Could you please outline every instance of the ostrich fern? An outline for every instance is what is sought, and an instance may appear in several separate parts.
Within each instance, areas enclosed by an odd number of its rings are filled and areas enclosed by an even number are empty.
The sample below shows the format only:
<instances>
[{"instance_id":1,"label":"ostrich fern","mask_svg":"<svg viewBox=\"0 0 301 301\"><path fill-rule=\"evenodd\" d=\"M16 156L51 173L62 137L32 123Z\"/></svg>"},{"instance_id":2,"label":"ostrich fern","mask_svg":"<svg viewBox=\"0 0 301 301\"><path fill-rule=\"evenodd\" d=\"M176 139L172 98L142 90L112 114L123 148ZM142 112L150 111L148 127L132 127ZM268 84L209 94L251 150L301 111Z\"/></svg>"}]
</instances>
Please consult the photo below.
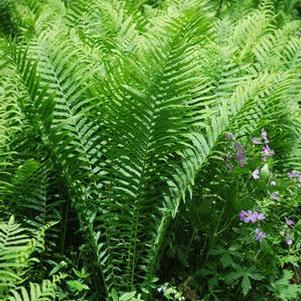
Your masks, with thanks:
<instances>
[{"instance_id":1,"label":"ostrich fern","mask_svg":"<svg viewBox=\"0 0 301 301\"><path fill-rule=\"evenodd\" d=\"M262 127L270 125L275 134L282 126L283 136L291 138L290 150L281 145L283 165L298 166L300 162L300 109L297 101L300 94L300 62L301 40L298 34L300 21L279 20L274 1L265 1L259 6L250 1L235 14L228 18L227 7L222 7L218 18L213 4L208 1L187 0L183 1L121 1L93 0L7 1L2 2L6 8L1 15L0 68L1 72L0 113L4 118L0 120L0 166L6 167L0 173L4 189L0 189L1 205L16 204L13 214L24 211L34 215L36 228L49 222L48 214L54 206L49 199L49 178L52 173L57 174L66 192L67 204L71 203L90 249L92 262L96 267L96 286L102 285L107 295L114 289L125 291L152 287L167 230L183 201L189 203L203 175L211 177L213 172L220 173L223 162L223 135L230 130L243 139ZM13 292L16 299L35 300L23 290ZM37 294L52 288L52 283L45 282ZM16 27L14 40L7 36ZM33 136L38 146L33 147L30 142Z\"/></svg>"},{"instance_id":2,"label":"ostrich fern","mask_svg":"<svg viewBox=\"0 0 301 301\"><path fill-rule=\"evenodd\" d=\"M30 301L54 300L56 291L56 284L63 276L56 277L52 282L48 280L44 280L41 285L30 283L30 292L20 285L26 278L30 270L31 266L37 259L31 256L35 252L39 252L44 249L44 238L45 230L51 226L51 224L41 228L39 232L35 234L35 237L30 238L29 229L23 228L14 221L13 215L8 222L0 222L0 264L1 268L0 273L0 299L13 301L17 300Z\"/></svg>"}]
</instances>

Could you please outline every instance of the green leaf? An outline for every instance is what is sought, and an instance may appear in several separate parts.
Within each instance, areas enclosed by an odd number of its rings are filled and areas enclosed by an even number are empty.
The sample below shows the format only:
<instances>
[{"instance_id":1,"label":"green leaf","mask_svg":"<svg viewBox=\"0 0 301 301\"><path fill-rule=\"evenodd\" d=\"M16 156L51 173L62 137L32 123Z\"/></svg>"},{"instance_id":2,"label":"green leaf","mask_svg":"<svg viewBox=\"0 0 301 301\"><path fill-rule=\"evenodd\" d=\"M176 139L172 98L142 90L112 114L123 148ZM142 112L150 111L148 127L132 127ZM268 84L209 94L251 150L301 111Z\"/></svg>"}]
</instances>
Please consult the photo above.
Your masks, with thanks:
<instances>
[{"instance_id":1,"label":"green leaf","mask_svg":"<svg viewBox=\"0 0 301 301\"><path fill-rule=\"evenodd\" d=\"M112 301L119 301L119 296L116 290L116 289L113 288L110 294L110 296L112 299Z\"/></svg>"},{"instance_id":2,"label":"green leaf","mask_svg":"<svg viewBox=\"0 0 301 301\"><path fill-rule=\"evenodd\" d=\"M89 288L88 286L84 284L79 281L75 280L68 280L70 281L66 281L71 290L73 290L78 292L82 292L84 290L88 290Z\"/></svg>"},{"instance_id":3,"label":"green leaf","mask_svg":"<svg viewBox=\"0 0 301 301\"><path fill-rule=\"evenodd\" d=\"M222 264L223 268L225 268L229 266L232 266L234 263L232 258L230 254L228 253L224 253L226 254L223 254L220 260Z\"/></svg>"},{"instance_id":4,"label":"green leaf","mask_svg":"<svg viewBox=\"0 0 301 301\"><path fill-rule=\"evenodd\" d=\"M241 283L242 291L244 296L246 296L251 288L251 285L248 275L244 275Z\"/></svg>"},{"instance_id":5,"label":"green leaf","mask_svg":"<svg viewBox=\"0 0 301 301\"><path fill-rule=\"evenodd\" d=\"M260 175L264 178L262 179L267 179L269 176L269 167L267 163L265 163L263 167L261 168Z\"/></svg>"},{"instance_id":6,"label":"green leaf","mask_svg":"<svg viewBox=\"0 0 301 301\"><path fill-rule=\"evenodd\" d=\"M133 299L136 295L136 291L131 292L125 293L119 298L119 301L129 301Z\"/></svg>"}]
</instances>

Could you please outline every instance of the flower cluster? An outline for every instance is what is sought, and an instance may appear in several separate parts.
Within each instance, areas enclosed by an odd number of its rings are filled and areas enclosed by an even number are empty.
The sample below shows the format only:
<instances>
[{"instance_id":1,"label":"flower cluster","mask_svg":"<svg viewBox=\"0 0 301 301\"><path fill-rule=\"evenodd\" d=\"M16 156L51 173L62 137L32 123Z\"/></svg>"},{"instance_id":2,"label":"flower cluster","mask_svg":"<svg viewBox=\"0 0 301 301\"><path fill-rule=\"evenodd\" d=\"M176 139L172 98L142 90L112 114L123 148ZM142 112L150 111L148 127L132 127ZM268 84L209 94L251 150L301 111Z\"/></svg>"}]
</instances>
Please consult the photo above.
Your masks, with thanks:
<instances>
[{"instance_id":1,"label":"flower cluster","mask_svg":"<svg viewBox=\"0 0 301 301\"><path fill-rule=\"evenodd\" d=\"M290 231L291 233L291 229L290 228L294 227L295 223L293 220L286 218L285 219L287 228L285 232L286 232L285 235L285 241L288 246L292 245L293 243L292 237Z\"/></svg>"},{"instance_id":2,"label":"flower cluster","mask_svg":"<svg viewBox=\"0 0 301 301\"><path fill-rule=\"evenodd\" d=\"M235 152L235 158L240 167L244 167L246 164L246 154L243 145L237 142L236 139L235 135L231 133L226 133L224 136L226 140L232 141L233 143L233 148ZM231 157L227 156L225 158L226 167L227 165L228 169L232 170L233 166L233 165L231 162Z\"/></svg>"},{"instance_id":3,"label":"flower cluster","mask_svg":"<svg viewBox=\"0 0 301 301\"><path fill-rule=\"evenodd\" d=\"M243 145L239 143L235 143L234 146L233 146L236 152L236 159L238 163L241 166L239 167L244 167L245 165L246 158L245 151Z\"/></svg>"},{"instance_id":4,"label":"flower cluster","mask_svg":"<svg viewBox=\"0 0 301 301\"><path fill-rule=\"evenodd\" d=\"M268 136L266 131L263 129L261 135L263 140L266 145L269 144Z\"/></svg>"},{"instance_id":5,"label":"flower cluster","mask_svg":"<svg viewBox=\"0 0 301 301\"><path fill-rule=\"evenodd\" d=\"M263 129L261 133L261 138L255 137L254 136L251 140L254 145L259 145L264 144L264 145L261 150L260 155L261 153L261 160L263 161L267 161L267 159L272 157L274 155L274 151L269 147L269 142L267 131Z\"/></svg>"},{"instance_id":6,"label":"flower cluster","mask_svg":"<svg viewBox=\"0 0 301 301\"><path fill-rule=\"evenodd\" d=\"M240 220L246 223L251 223L255 224L258 221L264 220L265 218L264 214L261 213L257 211L247 210L242 210L239 214L239 216ZM266 237L266 233L261 230L257 227L256 226L255 233L255 238L257 241L261 241Z\"/></svg>"},{"instance_id":7,"label":"flower cluster","mask_svg":"<svg viewBox=\"0 0 301 301\"><path fill-rule=\"evenodd\" d=\"M239 216L240 220L246 223L256 223L257 221L264 220L265 218L264 214L257 212L259 211L246 210L242 210L239 214Z\"/></svg>"},{"instance_id":8,"label":"flower cluster","mask_svg":"<svg viewBox=\"0 0 301 301\"><path fill-rule=\"evenodd\" d=\"M257 165L255 170L251 171L251 175L253 179L266 185L269 198L275 201L280 201L281 197L280 192L276 190L278 186L281 187L281 183L275 181L270 170L270 163L269 159L272 158L275 153L270 147L270 143L267 131L263 129L260 137L253 137L251 140L253 147L259 146L258 152L255 148L257 155L258 156L253 158L256 160L255 166ZM260 222L266 219L265 215L258 210L247 210L245 209L240 211L239 216L240 221L247 224L251 224L255 226L254 229L255 240L260 242L267 237L267 233L261 229ZM230 133L225 134L225 139L231 142L234 152L233 156L227 154L224 159L227 167L232 170L234 166L234 158L240 167L244 167L246 164L246 155L245 146L238 142L234 134ZM286 218L285 221L286 225L283 234L283 239L288 247L293 244L292 229L295 224L293 220ZM301 172L294 170L287 173L289 179L297 179L301 188ZM253 165L253 161L247 163L251 166ZM272 204L270 201L268 204Z\"/></svg>"},{"instance_id":9,"label":"flower cluster","mask_svg":"<svg viewBox=\"0 0 301 301\"><path fill-rule=\"evenodd\" d=\"M267 159L272 157L274 155L274 151L269 147L269 142L267 131L263 129L261 133L261 138L255 137L254 136L251 140L254 145L257 145L264 144L264 145L261 150L260 155L260 160L263 161L267 161ZM263 166L260 168L256 168L252 173L252 175L253 179L258 180L260 179L261 175L268 175L269 171L268 162L265 162ZM278 191L270 192L270 196L272 199L277 201L280 200L280 194ZM273 180L270 181L270 186L276 186L276 182ZM294 174L292 173L292 175L296 175Z\"/></svg>"},{"instance_id":10,"label":"flower cluster","mask_svg":"<svg viewBox=\"0 0 301 301\"><path fill-rule=\"evenodd\" d=\"M262 148L261 153L261 160L264 161L268 161L266 160L274 155L274 151L270 149L271 148L267 145L266 145Z\"/></svg>"},{"instance_id":11,"label":"flower cluster","mask_svg":"<svg viewBox=\"0 0 301 301\"><path fill-rule=\"evenodd\" d=\"M274 155L274 151L270 148L269 144L270 142L268 136L267 131L263 129L261 133L261 137L253 137L251 140L253 145L263 145L260 152L260 157L261 161L266 161ZM246 166L246 162L247 160L246 156L246 152L243 145L241 143L237 142L236 136L232 133L226 133L224 136L226 140L231 141L232 143L233 148L235 152L235 159L239 166L242 167ZM227 154L224 158L225 162L226 165L229 170L232 170L234 166L233 165L231 161L231 156ZM253 171L252 175L255 180L259 180L262 169L257 168Z\"/></svg>"}]
</instances>

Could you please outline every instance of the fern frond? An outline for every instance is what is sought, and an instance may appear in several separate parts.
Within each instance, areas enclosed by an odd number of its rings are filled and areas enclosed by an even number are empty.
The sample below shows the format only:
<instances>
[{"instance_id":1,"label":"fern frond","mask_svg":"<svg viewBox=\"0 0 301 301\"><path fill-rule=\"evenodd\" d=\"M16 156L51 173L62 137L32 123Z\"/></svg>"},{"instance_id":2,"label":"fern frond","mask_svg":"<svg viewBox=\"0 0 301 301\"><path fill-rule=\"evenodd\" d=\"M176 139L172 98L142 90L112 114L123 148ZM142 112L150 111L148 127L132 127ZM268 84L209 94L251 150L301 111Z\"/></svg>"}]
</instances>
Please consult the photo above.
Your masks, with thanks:
<instances>
[{"instance_id":1,"label":"fern frond","mask_svg":"<svg viewBox=\"0 0 301 301\"><path fill-rule=\"evenodd\" d=\"M1 261L0 266L1 266L0 273L0 290L2 295L8 288L12 288L16 286L16 284L21 282L25 279L21 278L25 275L30 264L30 256L33 251L31 244L31 240L26 229L20 227L20 225L15 223L13 217L11 217L8 223L0 222L0 257Z\"/></svg>"},{"instance_id":2,"label":"fern frond","mask_svg":"<svg viewBox=\"0 0 301 301\"><path fill-rule=\"evenodd\" d=\"M52 282L48 280L44 280L41 284L31 283L30 284L30 288L28 291L23 287L22 287L17 290L12 290L10 293L11 296L6 300L11 301L48 301L55 300L56 296L55 296L57 288L55 283Z\"/></svg>"},{"instance_id":3,"label":"fern frond","mask_svg":"<svg viewBox=\"0 0 301 301\"><path fill-rule=\"evenodd\" d=\"M10 289L15 289L20 284L24 282L28 276L27 274L33 261L34 262L38 260L31 255L35 252L40 252L44 250L44 240L45 232L56 223L49 223L45 225L32 235L32 229L26 228L22 228L19 224L14 221L14 216L11 216L8 222L0 222L0 296L6 296L6 295Z\"/></svg>"},{"instance_id":4,"label":"fern frond","mask_svg":"<svg viewBox=\"0 0 301 301\"><path fill-rule=\"evenodd\" d=\"M95 226L101 235L104 230L106 243L101 243L102 253L102 264L108 268L108 287L120 286L131 290L136 283L140 283L149 259L146 255L147 250L153 243L154 238L153 225L159 223L164 205L164 196L168 191L168 177L172 174L182 174L183 170L177 167L176 158L174 164L168 161L178 157L179 162L183 159L181 152L190 142L190 138L185 135L193 122L192 108L189 107L188 100L192 98L194 84L201 81L197 75L197 63L190 59L193 54L192 41L190 45L189 37L197 25L204 25L205 21L187 10L182 19L175 20L173 24L169 24L169 33L164 42L155 40L162 48L165 42L165 52L156 52L153 47L141 53L141 62L133 62L132 70L128 70L130 74L140 74L139 78L127 76L129 83L120 85L111 76L104 86L100 97L104 98L103 110L108 117L104 124L115 133L111 139L109 148L106 154L112 162L112 168L109 173L108 184L110 189L107 196L100 201L102 211L109 213L95 218ZM115 236L124 243L116 245ZM141 218L148 216L147 222ZM115 77L120 76L117 71Z\"/></svg>"},{"instance_id":5,"label":"fern frond","mask_svg":"<svg viewBox=\"0 0 301 301\"><path fill-rule=\"evenodd\" d=\"M8 301L47 301L56 300L58 289L58 285L57 287L58 282L67 277L63 274L60 275L55 277L54 276L52 281L48 280L43 280L41 284L34 283L30 283L29 290L24 287L19 287L18 289L10 291L10 295L7 300Z\"/></svg>"}]
</instances>

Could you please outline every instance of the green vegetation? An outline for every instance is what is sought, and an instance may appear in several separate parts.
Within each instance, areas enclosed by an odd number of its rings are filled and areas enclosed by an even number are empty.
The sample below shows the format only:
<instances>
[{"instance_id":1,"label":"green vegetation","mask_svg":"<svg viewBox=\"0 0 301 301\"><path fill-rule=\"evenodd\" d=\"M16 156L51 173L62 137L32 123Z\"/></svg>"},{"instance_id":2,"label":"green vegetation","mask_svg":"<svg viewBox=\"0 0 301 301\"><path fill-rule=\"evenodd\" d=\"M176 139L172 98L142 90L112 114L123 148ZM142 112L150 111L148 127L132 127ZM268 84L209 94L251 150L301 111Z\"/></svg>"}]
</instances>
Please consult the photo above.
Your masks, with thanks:
<instances>
[{"instance_id":1,"label":"green vegetation","mask_svg":"<svg viewBox=\"0 0 301 301\"><path fill-rule=\"evenodd\" d=\"M300 242L301 234L301 61L301 22L299 18L300 2L292 0L218 0L0 0L0 301L99 300L124 301L133 300L298 300L301 296Z\"/></svg>"}]
</instances>

